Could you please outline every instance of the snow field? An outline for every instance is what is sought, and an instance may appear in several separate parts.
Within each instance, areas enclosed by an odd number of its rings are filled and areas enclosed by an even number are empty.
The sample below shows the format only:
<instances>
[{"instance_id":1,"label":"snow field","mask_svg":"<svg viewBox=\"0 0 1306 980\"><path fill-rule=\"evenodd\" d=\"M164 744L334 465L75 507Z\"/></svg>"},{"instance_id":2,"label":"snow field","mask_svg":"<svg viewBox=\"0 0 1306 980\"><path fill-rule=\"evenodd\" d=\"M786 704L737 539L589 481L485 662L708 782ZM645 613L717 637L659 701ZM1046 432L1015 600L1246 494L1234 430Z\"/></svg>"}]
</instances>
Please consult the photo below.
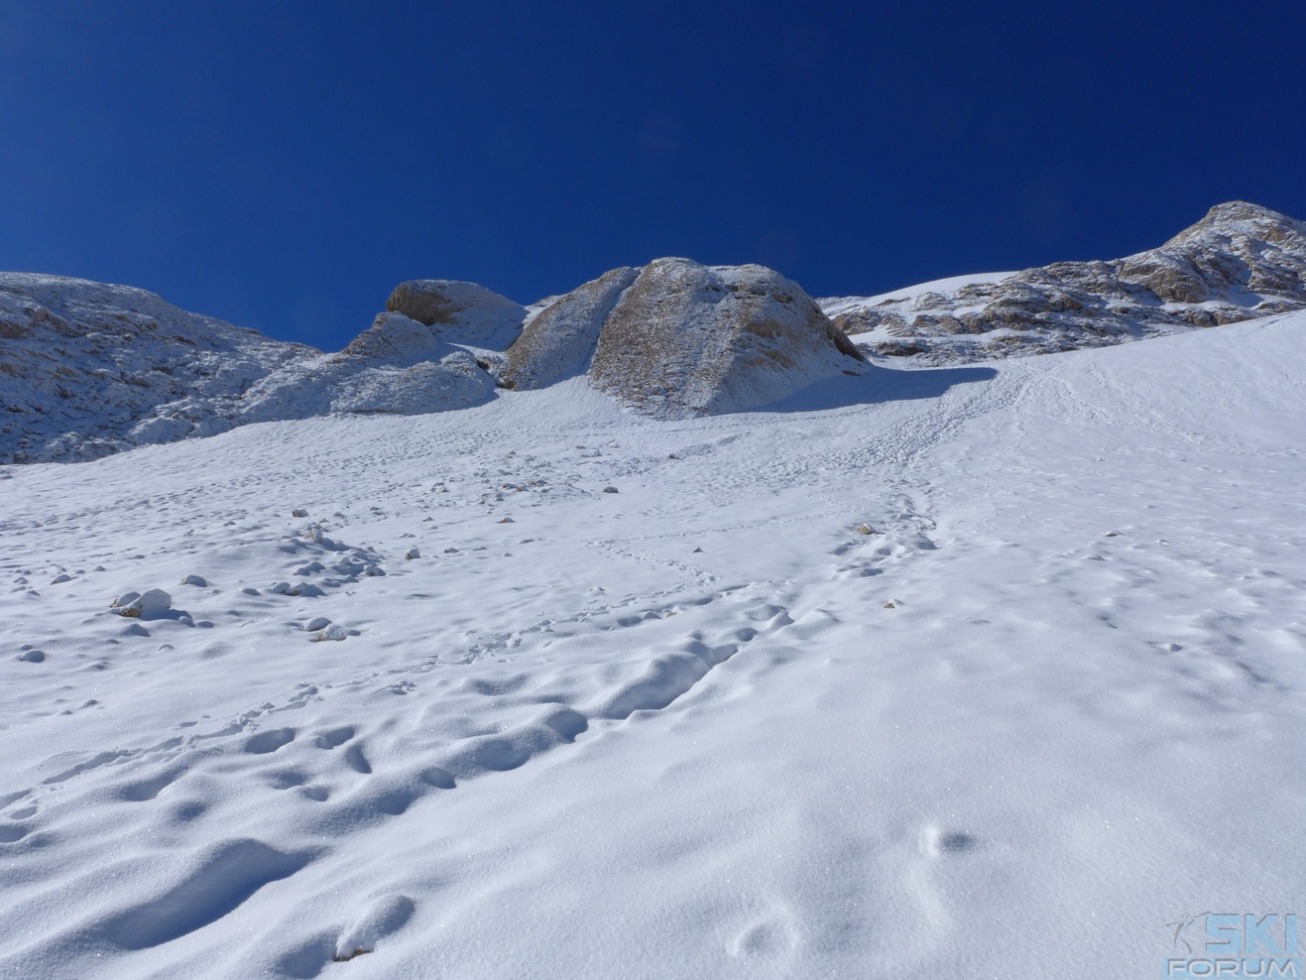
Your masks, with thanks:
<instances>
[{"instance_id":1,"label":"snow field","mask_svg":"<svg viewBox=\"0 0 1306 980\"><path fill-rule=\"evenodd\" d=\"M872 976L1130 977L1160 969L1177 915L1207 908L1290 912L1301 898L1300 816L1306 602L1301 315L1140 344L965 369L868 373L772 411L671 423L629 417L573 383L439 416L278 422L77 465L4 469L0 567L0 975L65 977ZM170 607L117 616L114 598L165 590Z\"/></svg>"}]
</instances>

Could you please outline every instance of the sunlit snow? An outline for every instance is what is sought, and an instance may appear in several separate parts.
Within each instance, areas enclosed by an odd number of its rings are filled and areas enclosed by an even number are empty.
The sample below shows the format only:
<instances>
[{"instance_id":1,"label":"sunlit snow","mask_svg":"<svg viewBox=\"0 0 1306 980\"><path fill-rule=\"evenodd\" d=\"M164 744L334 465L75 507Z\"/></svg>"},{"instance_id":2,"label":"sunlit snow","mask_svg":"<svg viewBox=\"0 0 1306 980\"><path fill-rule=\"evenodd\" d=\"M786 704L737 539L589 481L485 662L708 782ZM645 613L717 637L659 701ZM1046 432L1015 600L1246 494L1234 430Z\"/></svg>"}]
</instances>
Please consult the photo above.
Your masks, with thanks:
<instances>
[{"instance_id":1,"label":"sunlit snow","mask_svg":"<svg viewBox=\"0 0 1306 980\"><path fill-rule=\"evenodd\" d=\"M773 409L674 423L633 416L574 380L436 416L326 418L264 424L78 464L0 467L0 975L25 978L768 977L1155 977L1175 952L1174 921L1208 910L1283 914L1301 905L1306 601L1306 313L1133 344L976 366L842 376Z\"/></svg>"}]
</instances>

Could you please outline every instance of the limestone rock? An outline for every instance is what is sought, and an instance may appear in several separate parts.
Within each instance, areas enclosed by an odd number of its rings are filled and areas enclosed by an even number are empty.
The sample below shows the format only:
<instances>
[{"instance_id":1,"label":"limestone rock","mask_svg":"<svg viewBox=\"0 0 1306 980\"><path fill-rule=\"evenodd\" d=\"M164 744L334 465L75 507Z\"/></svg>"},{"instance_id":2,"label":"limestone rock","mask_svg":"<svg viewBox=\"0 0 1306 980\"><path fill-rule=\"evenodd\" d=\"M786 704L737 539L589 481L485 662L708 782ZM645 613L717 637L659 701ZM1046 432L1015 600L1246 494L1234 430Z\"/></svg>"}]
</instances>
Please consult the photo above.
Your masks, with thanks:
<instances>
[{"instance_id":1,"label":"limestone rock","mask_svg":"<svg viewBox=\"0 0 1306 980\"><path fill-rule=\"evenodd\" d=\"M341 355L370 363L406 367L423 360L438 359L441 353L448 353L451 349L447 343L443 343L429 327L401 313L380 313L368 329L356 337L341 351Z\"/></svg>"},{"instance_id":2,"label":"limestone rock","mask_svg":"<svg viewBox=\"0 0 1306 980\"><path fill-rule=\"evenodd\" d=\"M142 594L126 593L116 599L111 608L119 615L125 617L150 619L160 617L171 609L172 599L169 593L160 589L151 589Z\"/></svg>"},{"instance_id":3,"label":"limestone rock","mask_svg":"<svg viewBox=\"0 0 1306 980\"><path fill-rule=\"evenodd\" d=\"M623 267L615 269L553 301L527 323L518 339L509 349L501 380L505 387L524 389L541 388L587 372L605 322L621 295L635 281L640 269Z\"/></svg>"},{"instance_id":4,"label":"limestone rock","mask_svg":"<svg viewBox=\"0 0 1306 980\"><path fill-rule=\"evenodd\" d=\"M670 417L744 410L775 402L820 379L858 368L863 357L798 285L764 266L707 267L686 259L667 258L644 267L607 316L588 373L595 386L643 413Z\"/></svg>"},{"instance_id":5,"label":"limestone rock","mask_svg":"<svg viewBox=\"0 0 1306 980\"><path fill-rule=\"evenodd\" d=\"M527 313L524 307L482 286L472 283L449 280L412 280L397 285L386 302L386 311L400 314L432 329L435 335L448 342L504 351L518 336Z\"/></svg>"},{"instance_id":6,"label":"limestone rock","mask_svg":"<svg viewBox=\"0 0 1306 980\"><path fill-rule=\"evenodd\" d=\"M762 266L708 267L683 258L658 259L642 269L618 268L553 301L527 323L519 340L507 351L501 384L518 389L541 388L584 373L595 387L641 413L669 417L745 410L776 402L821 379L858 370L863 357L797 284Z\"/></svg>"},{"instance_id":7,"label":"limestone rock","mask_svg":"<svg viewBox=\"0 0 1306 980\"><path fill-rule=\"evenodd\" d=\"M1073 349L1234 322L1306 307L1306 224L1254 204L1231 202L1213 207L1203 219L1157 248L1118 260L1057 263L1008 275L968 277L876 297L821 300L823 309L860 345L877 355L913 357L936 364Z\"/></svg>"}]
</instances>

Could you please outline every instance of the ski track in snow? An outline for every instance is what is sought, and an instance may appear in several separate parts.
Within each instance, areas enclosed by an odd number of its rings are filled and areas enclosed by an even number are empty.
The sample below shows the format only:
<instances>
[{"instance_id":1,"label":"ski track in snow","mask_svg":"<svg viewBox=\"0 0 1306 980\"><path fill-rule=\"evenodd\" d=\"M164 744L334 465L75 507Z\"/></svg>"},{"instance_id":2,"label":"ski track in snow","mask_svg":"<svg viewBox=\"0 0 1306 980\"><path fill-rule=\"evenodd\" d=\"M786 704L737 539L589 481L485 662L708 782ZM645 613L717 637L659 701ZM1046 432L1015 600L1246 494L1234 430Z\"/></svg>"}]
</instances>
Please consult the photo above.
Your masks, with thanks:
<instances>
[{"instance_id":1,"label":"ski track in snow","mask_svg":"<svg viewBox=\"0 0 1306 980\"><path fill-rule=\"evenodd\" d=\"M1306 569L1299 316L1169 340L1002 364L991 379L952 384L935 397L668 423L628 417L566 385L436 417L280 422L77 465L6 468L0 524L0 654L4 779L0 791L0 976L758 976L1125 975L1162 966L1164 923L1191 906L1285 912L1300 894L1300 849L1265 846L1299 816ZM153 588L171 593L171 610L133 620L108 611L115 595ZM992 934L1020 922L1040 939L1014 951Z\"/></svg>"}]
</instances>

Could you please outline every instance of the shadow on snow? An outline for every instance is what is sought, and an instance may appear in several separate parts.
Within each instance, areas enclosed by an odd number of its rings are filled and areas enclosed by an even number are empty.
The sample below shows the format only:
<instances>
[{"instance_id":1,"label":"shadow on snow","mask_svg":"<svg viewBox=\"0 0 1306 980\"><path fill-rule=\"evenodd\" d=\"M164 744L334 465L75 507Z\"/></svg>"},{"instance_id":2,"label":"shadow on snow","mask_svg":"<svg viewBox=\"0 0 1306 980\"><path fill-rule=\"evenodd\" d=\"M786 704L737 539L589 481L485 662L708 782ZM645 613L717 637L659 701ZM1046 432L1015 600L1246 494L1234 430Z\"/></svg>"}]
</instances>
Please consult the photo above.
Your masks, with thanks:
<instances>
[{"instance_id":1,"label":"shadow on snow","mask_svg":"<svg viewBox=\"0 0 1306 980\"><path fill-rule=\"evenodd\" d=\"M990 381L999 373L992 367L964 367L903 370L867 365L859 375L846 375L823 379L782 400L751 410L755 412L791 412L831 410L850 406L940 397L954 385Z\"/></svg>"}]
</instances>

